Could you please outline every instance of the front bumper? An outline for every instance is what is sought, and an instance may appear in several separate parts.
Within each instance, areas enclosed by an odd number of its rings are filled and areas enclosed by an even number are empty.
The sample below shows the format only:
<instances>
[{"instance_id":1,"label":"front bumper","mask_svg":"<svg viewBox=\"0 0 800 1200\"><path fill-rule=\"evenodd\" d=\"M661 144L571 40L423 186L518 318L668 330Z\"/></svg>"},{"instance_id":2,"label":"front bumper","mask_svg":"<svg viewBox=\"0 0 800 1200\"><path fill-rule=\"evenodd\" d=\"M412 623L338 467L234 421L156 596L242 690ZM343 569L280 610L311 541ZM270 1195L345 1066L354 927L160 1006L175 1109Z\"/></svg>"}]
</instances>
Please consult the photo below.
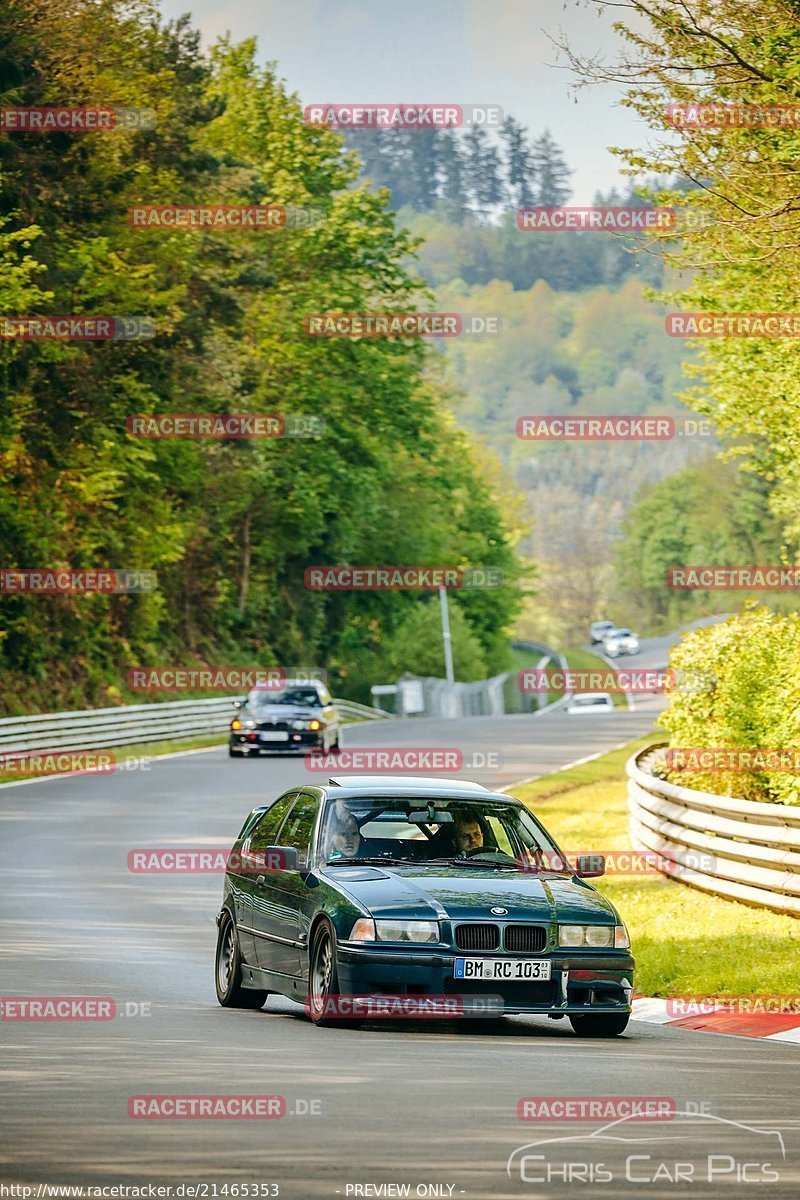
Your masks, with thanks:
<instances>
[{"instance_id":1,"label":"front bumper","mask_svg":"<svg viewBox=\"0 0 800 1200\"><path fill-rule=\"evenodd\" d=\"M503 1013L542 1013L555 1016L593 1012L630 1012L635 961L628 952L564 952L516 957L545 959L551 962L551 979L547 981L490 981L456 980L454 974L456 957L485 957L439 948L413 949L366 946L340 942L338 946L339 983L341 994L362 996L375 994L457 996L462 998L464 1009L492 1011L501 1000Z\"/></svg>"},{"instance_id":2,"label":"front bumper","mask_svg":"<svg viewBox=\"0 0 800 1200\"><path fill-rule=\"evenodd\" d=\"M258 751L270 753L295 753L323 749L323 731L288 731L288 741L261 741L258 731L231 731L229 739L229 743L232 748L249 752Z\"/></svg>"}]
</instances>

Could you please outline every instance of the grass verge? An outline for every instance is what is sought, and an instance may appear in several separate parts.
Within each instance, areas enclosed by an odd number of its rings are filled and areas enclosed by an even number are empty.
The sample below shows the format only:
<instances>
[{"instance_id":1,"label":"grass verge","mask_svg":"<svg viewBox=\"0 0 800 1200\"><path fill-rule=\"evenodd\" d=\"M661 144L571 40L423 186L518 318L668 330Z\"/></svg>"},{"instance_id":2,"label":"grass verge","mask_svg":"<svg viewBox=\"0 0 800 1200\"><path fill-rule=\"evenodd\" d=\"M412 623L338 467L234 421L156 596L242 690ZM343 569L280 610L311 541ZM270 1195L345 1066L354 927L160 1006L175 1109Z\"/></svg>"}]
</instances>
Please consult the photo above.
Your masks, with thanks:
<instances>
[{"instance_id":1,"label":"grass verge","mask_svg":"<svg viewBox=\"0 0 800 1200\"><path fill-rule=\"evenodd\" d=\"M225 732L198 737L167 741L150 742L127 745L120 747L103 747L102 751L115 755L117 769L135 769L131 766L126 768L122 765L129 759L144 759L187 750L224 745L228 739ZM54 769L31 772L16 772L0 771L0 783L11 782L18 782L24 779L40 778L65 772Z\"/></svg>"},{"instance_id":2,"label":"grass verge","mask_svg":"<svg viewBox=\"0 0 800 1200\"><path fill-rule=\"evenodd\" d=\"M661 875L607 876L591 882L616 905L628 927L637 963L636 990L642 995L666 997L688 994L796 994L800 951L800 920L715 897ZM624 764L635 750L659 739L655 733L590 762L513 789L513 793L535 811L565 852L630 850Z\"/></svg>"}]
</instances>

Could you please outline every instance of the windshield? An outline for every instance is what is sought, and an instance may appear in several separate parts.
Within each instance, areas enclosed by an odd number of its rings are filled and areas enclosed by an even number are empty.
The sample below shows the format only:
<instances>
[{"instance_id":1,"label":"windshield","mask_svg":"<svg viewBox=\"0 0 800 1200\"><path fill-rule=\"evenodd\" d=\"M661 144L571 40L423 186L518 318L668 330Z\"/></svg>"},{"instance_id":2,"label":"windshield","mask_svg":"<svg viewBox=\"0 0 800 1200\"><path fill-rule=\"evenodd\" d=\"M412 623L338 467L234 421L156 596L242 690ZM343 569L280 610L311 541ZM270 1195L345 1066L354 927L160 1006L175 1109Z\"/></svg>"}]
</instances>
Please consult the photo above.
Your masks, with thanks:
<instances>
[{"instance_id":1,"label":"windshield","mask_svg":"<svg viewBox=\"0 0 800 1200\"><path fill-rule=\"evenodd\" d=\"M319 842L321 861L330 863L372 861L426 865L453 862L467 864L499 866L520 870L552 870L554 863L562 874L558 849L531 815L519 803L494 800L455 800L432 797L390 798L362 796L328 802Z\"/></svg>"},{"instance_id":2,"label":"windshield","mask_svg":"<svg viewBox=\"0 0 800 1200\"><path fill-rule=\"evenodd\" d=\"M249 693L247 704L251 708L275 705L320 706L319 696L315 688L304 686L271 689L267 688L255 689Z\"/></svg>"}]
</instances>

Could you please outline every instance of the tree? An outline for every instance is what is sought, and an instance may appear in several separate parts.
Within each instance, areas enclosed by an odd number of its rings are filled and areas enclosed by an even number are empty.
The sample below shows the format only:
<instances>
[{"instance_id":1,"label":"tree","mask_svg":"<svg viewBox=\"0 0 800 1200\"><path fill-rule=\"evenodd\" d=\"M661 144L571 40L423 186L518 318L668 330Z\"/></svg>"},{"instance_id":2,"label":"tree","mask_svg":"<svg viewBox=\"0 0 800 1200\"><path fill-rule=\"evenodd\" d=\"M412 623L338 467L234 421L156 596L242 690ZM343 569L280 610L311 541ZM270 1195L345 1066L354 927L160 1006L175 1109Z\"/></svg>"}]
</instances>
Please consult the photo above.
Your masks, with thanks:
<instances>
[{"instance_id":1,"label":"tree","mask_svg":"<svg viewBox=\"0 0 800 1200\"><path fill-rule=\"evenodd\" d=\"M499 134L505 146L505 164L506 180L512 203L518 207L533 204L534 188L532 152L527 140L525 127L510 117L506 117Z\"/></svg>"},{"instance_id":2,"label":"tree","mask_svg":"<svg viewBox=\"0 0 800 1200\"><path fill-rule=\"evenodd\" d=\"M535 205L558 207L564 204L571 194L569 180L572 172L567 165L561 150L547 129L543 134L534 141L530 153L530 170L535 186Z\"/></svg>"}]
</instances>

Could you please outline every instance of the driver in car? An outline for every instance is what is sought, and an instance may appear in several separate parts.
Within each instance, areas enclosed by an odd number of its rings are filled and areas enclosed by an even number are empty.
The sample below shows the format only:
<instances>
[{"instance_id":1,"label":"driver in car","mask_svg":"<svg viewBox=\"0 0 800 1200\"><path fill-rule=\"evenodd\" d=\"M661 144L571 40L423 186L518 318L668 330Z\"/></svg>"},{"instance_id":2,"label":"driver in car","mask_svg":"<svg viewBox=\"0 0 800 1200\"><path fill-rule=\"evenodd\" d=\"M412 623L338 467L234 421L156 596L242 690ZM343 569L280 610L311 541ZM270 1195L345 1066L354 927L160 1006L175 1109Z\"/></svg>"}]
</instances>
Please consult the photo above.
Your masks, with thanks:
<instances>
[{"instance_id":1,"label":"driver in car","mask_svg":"<svg viewBox=\"0 0 800 1200\"><path fill-rule=\"evenodd\" d=\"M485 837L479 820L473 815L467 812L454 813L453 844L458 856L464 857L471 852L481 848L485 843Z\"/></svg>"}]
</instances>

